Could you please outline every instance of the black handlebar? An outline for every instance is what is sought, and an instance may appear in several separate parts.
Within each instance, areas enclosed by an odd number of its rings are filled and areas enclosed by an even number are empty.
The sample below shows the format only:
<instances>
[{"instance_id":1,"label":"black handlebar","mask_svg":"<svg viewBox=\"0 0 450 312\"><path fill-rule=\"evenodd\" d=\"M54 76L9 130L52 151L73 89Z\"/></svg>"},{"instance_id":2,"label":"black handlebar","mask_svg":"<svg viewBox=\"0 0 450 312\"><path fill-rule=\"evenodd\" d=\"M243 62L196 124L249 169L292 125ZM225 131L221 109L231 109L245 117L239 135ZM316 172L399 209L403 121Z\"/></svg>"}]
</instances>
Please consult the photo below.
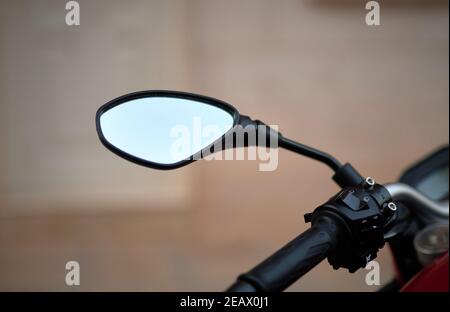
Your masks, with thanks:
<instances>
[{"instance_id":1,"label":"black handlebar","mask_svg":"<svg viewBox=\"0 0 450 312\"><path fill-rule=\"evenodd\" d=\"M329 252L337 245L338 225L334 219L324 216L317 220L311 228L298 236L264 261L248 272L239 276L236 282L226 290L232 292L247 292L266 291L271 292L282 291L288 287L319 263L326 258Z\"/></svg>"}]
</instances>

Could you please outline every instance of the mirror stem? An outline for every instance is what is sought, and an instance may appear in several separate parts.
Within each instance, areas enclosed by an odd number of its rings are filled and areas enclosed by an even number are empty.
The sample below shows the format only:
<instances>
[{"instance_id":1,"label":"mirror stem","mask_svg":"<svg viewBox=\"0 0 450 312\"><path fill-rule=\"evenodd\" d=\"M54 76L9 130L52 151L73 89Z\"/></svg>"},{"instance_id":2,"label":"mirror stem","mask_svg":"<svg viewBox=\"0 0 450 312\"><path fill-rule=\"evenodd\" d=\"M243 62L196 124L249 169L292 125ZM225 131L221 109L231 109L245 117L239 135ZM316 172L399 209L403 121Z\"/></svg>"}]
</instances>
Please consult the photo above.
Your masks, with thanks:
<instances>
[{"instance_id":1,"label":"mirror stem","mask_svg":"<svg viewBox=\"0 0 450 312\"><path fill-rule=\"evenodd\" d=\"M332 155L311 147L294 141L284 137L281 133L271 128L267 125L259 120L252 120L249 116L241 115L238 123L244 128L248 126L259 128L261 125L267 128L266 132L268 135L266 142L273 138L278 139L278 146L299 154L316 160L325 164L334 171L333 180L342 188L350 186L354 186L358 185L363 181L363 177L361 175L351 164L347 163L343 165L335 158Z\"/></svg>"},{"instance_id":2,"label":"mirror stem","mask_svg":"<svg viewBox=\"0 0 450 312\"><path fill-rule=\"evenodd\" d=\"M308 157L319 161L329 166L335 173L333 176L333 180L342 188L349 187L354 187L360 185L363 181L363 177L351 164L347 163L343 165L335 158L329 154L313 148L288 139L279 134L279 146L287 149L294 152Z\"/></svg>"},{"instance_id":3,"label":"mirror stem","mask_svg":"<svg viewBox=\"0 0 450 312\"><path fill-rule=\"evenodd\" d=\"M335 158L329 154L324 152L308 146L294 141L284 137L280 133L279 140L279 146L291 151L305 156L314 159L327 165L335 172L339 170L343 165Z\"/></svg>"},{"instance_id":4,"label":"mirror stem","mask_svg":"<svg viewBox=\"0 0 450 312\"><path fill-rule=\"evenodd\" d=\"M240 115L239 124L243 127L252 126L257 128L260 126L265 126L270 130L267 132L270 136L274 135L278 137L278 144L279 146L291 151L305 156L314 159L327 165L335 172L344 166L335 158L329 154L319 150L286 138L279 132L271 128L266 124L259 120L253 120L248 116L244 115Z\"/></svg>"}]
</instances>

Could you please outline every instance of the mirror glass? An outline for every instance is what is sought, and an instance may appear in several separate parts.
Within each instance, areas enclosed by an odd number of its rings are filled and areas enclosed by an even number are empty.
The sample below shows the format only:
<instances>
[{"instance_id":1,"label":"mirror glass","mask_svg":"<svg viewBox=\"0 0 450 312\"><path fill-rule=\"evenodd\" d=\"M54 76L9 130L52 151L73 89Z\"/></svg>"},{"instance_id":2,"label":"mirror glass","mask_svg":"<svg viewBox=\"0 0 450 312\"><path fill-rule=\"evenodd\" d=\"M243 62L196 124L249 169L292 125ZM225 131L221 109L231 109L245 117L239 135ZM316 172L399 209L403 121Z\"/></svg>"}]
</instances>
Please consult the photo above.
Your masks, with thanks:
<instances>
[{"instance_id":1,"label":"mirror glass","mask_svg":"<svg viewBox=\"0 0 450 312\"><path fill-rule=\"evenodd\" d=\"M145 97L127 101L113 107L102 114L99 121L101 131L105 139L116 148L128 154L143 160L165 165L174 164L187 159L216 141L232 128L234 120L233 115L227 110L203 102L187 99L172 97Z\"/></svg>"}]
</instances>

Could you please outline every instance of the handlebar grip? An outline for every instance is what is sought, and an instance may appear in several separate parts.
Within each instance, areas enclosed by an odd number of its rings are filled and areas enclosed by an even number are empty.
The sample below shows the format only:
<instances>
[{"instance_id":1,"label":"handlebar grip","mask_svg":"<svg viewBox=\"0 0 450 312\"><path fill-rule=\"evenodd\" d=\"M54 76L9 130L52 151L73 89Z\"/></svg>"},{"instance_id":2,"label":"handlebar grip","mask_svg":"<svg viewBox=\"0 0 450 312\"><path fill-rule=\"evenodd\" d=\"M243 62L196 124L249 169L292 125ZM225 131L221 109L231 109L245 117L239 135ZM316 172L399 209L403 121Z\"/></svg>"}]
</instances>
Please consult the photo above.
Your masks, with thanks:
<instances>
[{"instance_id":1,"label":"handlebar grip","mask_svg":"<svg viewBox=\"0 0 450 312\"><path fill-rule=\"evenodd\" d=\"M271 292L282 291L288 287L302 276L327 257L328 253L336 244L336 240L338 232L338 226L334 220L325 216L315 222L311 228L298 236L264 261L248 272L239 276L237 281L230 287L226 290L232 292L249 292L262 291Z\"/></svg>"}]
</instances>

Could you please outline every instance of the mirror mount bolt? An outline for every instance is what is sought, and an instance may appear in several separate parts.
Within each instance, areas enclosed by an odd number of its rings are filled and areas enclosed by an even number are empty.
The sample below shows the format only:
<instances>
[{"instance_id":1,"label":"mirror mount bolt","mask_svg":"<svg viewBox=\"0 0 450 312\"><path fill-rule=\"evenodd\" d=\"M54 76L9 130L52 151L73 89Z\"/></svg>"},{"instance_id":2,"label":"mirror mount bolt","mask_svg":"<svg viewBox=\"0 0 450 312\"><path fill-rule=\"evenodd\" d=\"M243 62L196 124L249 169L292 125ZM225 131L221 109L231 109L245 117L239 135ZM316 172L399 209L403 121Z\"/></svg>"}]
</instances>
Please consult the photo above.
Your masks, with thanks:
<instances>
[{"instance_id":1,"label":"mirror mount bolt","mask_svg":"<svg viewBox=\"0 0 450 312\"><path fill-rule=\"evenodd\" d=\"M370 188L374 186L376 184L374 179L372 177L368 177L364 180L363 185L363 187L366 188Z\"/></svg>"}]
</instances>

